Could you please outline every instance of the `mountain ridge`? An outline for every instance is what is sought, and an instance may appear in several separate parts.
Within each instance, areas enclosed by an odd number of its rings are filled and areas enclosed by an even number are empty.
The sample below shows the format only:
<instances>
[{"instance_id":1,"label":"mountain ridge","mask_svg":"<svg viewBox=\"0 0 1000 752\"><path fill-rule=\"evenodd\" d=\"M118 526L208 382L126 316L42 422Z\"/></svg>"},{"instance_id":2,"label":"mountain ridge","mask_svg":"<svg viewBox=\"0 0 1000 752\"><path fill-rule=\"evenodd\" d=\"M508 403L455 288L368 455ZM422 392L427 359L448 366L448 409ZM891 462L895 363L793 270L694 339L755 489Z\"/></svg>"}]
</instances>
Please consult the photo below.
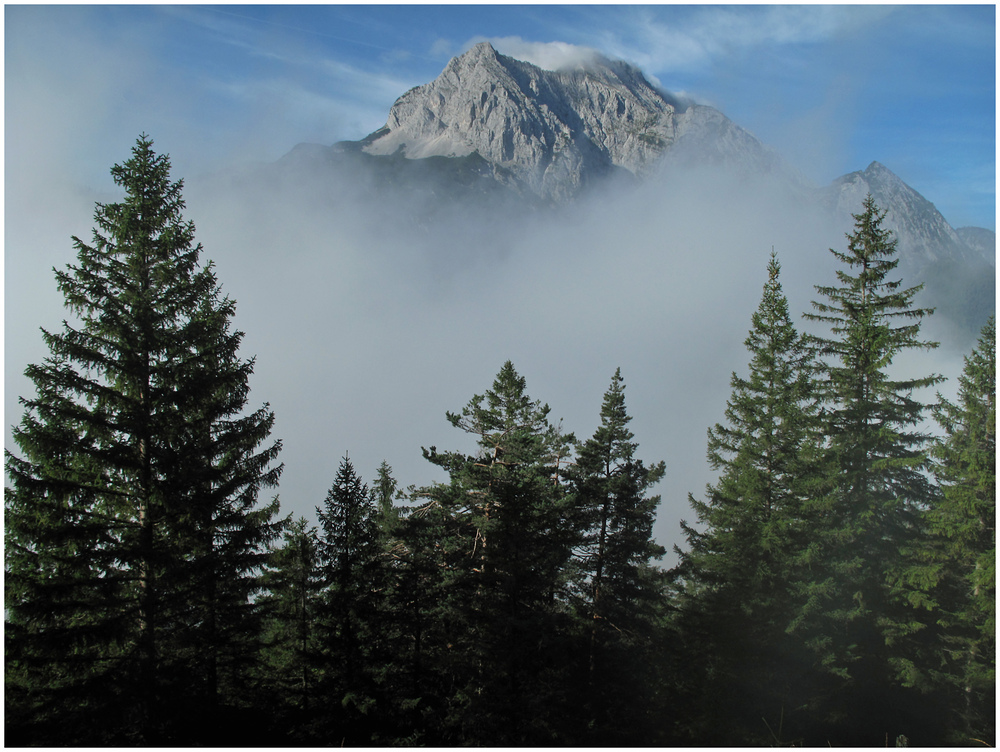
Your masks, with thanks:
<instances>
[{"instance_id":1,"label":"mountain ridge","mask_svg":"<svg viewBox=\"0 0 1000 752\"><path fill-rule=\"evenodd\" d=\"M411 89L394 102L384 126L358 142L365 153L383 157L399 153L410 159L432 156L460 157L475 152L497 168L499 180L513 188L551 201L571 200L590 184L622 171L638 178L646 177L676 145L692 143L698 148L698 135L708 127L726 131L744 162L769 171L779 163L781 157L712 108L685 103L650 84L640 70L623 62L595 56L588 65L552 71L500 54L486 41L451 60L435 81Z\"/></svg>"},{"instance_id":2,"label":"mountain ridge","mask_svg":"<svg viewBox=\"0 0 1000 752\"><path fill-rule=\"evenodd\" d=\"M839 216L844 217L857 211L866 195L870 193L880 208L886 212L886 226L894 232L900 244L905 247L910 264L918 270L949 257L959 258L966 262L978 261L985 255L969 247L933 204L880 162L872 161L865 170L852 172L835 179L823 192L823 199Z\"/></svg>"},{"instance_id":3,"label":"mountain ridge","mask_svg":"<svg viewBox=\"0 0 1000 752\"><path fill-rule=\"evenodd\" d=\"M926 283L928 299L977 332L982 312L995 307L995 232L984 228L953 229L933 204L877 160L822 187L809 182L772 147L766 145L715 108L683 101L653 86L637 68L596 55L585 64L552 71L502 54L485 41L450 61L437 79L403 93L390 108L385 125L358 141L343 141L330 146L298 146L279 161L281 168L307 178L319 193L331 190L333 172L345 174L336 191L372 198L396 207L395 214L381 221L418 229L429 245L444 226L435 220L465 214L494 229L510 225L509 217L525 217L559 205L569 205L601 185L617 192L653 179L674 183L691 180L691 169L720 169L745 181L743 190L754 190L754 180L765 179L783 196L818 206L839 226L847 230L869 192L886 214L886 224L897 236L902 271ZM502 233L493 233L489 243L503 245Z\"/></svg>"},{"instance_id":4,"label":"mountain ridge","mask_svg":"<svg viewBox=\"0 0 1000 752\"><path fill-rule=\"evenodd\" d=\"M818 201L843 219L859 209L868 192L887 213L887 222L922 265L949 255L995 263L995 252L989 249L991 230L970 227L960 235L929 201L876 159L863 169L842 175L825 186L817 186L784 160L778 150L765 144L713 107L685 101L651 84L637 67L595 53L586 61L551 71L500 53L489 42L481 42L450 60L436 80L410 89L394 101L384 125L359 141L342 141L329 146L300 143L279 162L336 162L336 155L368 155L372 165L387 158L401 171L426 158L456 159L464 183L472 177L490 178L524 196L556 203L574 199L587 187L613 175L641 180L666 165L725 167L742 174L779 175L798 190L816 195Z\"/></svg>"}]
</instances>

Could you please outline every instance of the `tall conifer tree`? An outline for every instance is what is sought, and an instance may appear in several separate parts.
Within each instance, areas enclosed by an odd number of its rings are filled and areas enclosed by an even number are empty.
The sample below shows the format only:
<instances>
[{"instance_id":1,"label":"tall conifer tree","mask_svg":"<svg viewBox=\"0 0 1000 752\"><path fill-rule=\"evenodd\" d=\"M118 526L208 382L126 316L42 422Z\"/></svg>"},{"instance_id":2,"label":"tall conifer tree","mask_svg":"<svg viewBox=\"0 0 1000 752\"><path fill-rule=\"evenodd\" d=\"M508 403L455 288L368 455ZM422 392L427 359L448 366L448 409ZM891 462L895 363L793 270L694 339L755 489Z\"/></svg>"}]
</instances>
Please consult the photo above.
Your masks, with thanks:
<instances>
[{"instance_id":1,"label":"tall conifer tree","mask_svg":"<svg viewBox=\"0 0 1000 752\"><path fill-rule=\"evenodd\" d=\"M527 395L525 381L508 360L485 395L475 395L461 413L447 413L450 423L476 438L477 453L425 451L428 460L448 471L451 480L418 491L425 505L417 519L435 520L442 537L434 543L444 604L438 634L449 642L443 670L453 688L445 722L454 743L514 744L539 743L554 739L552 724L559 716L549 700L557 683L551 677L560 664L556 635L566 616L564 570L575 535L568 525L570 504L560 472L571 440L548 422L549 408Z\"/></svg>"},{"instance_id":2,"label":"tall conifer tree","mask_svg":"<svg viewBox=\"0 0 1000 752\"><path fill-rule=\"evenodd\" d=\"M198 728L199 714L233 702L254 649L247 636L256 634L254 594L269 541L278 534L277 501L258 508L257 493L277 484L279 442L266 443L275 418L267 407L245 412L253 363L237 356L242 333L229 330L236 305L220 292L211 264L201 267L192 223L182 220L182 183L170 181L168 156L154 154L150 140L142 136L128 160L110 170L126 194L122 202L97 205L92 244L74 238L79 263L56 273L57 283L78 323L64 322L62 333L42 333L51 355L26 371L37 389L13 435L22 455L6 454L10 482L5 501L7 668L5 686L8 725L15 724L28 741L57 744L189 741L184 728Z\"/></svg>"},{"instance_id":3,"label":"tall conifer tree","mask_svg":"<svg viewBox=\"0 0 1000 752\"><path fill-rule=\"evenodd\" d=\"M589 707L594 727L586 743L624 745L653 743L652 729L662 727L662 719L649 717L661 677L654 676L656 661L652 660L664 590L663 572L652 563L666 552L651 535L659 498L648 490L663 477L666 465L662 462L647 466L635 454L638 445L628 427L631 417L626 410L623 379L618 368L602 401L601 422L593 437L581 445L576 462L569 470L577 513L580 517L582 537L577 546L581 572L581 609L589 627L584 701Z\"/></svg>"},{"instance_id":4,"label":"tall conifer tree","mask_svg":"<svg viewBox=\"0 0 1000 752\"><path fill-rule=\"evenodd\" d=\"M384 641L385 554L374 497L345 455L322 507L316 507L320 524L319 547L324 584L319 626L323 649L324 678L319 691L336 724L326 729L333 739L349 744L371 743L374 720L365 718L375 703L377 668Z\"/></svg>"},{"instance_id":5,"label":"tall conifer tree","mask_svg":"<svg viewBox=\"0 0 1000 752\"><path fill-rule=\"evenodd\" d=\"M983 328L977 346L965 360L956 404L942 398L933 412L946 437L935 449L934 471L943 491L926 512L926 536L916 543L917 563L901 580L913 603L928 609L929 630L937 640L928 647L926 656L915 668L925 671L944 696L952 743L963 744L995 741L995 639L996 369L995 318L991 318Z\"/></svg>"},{"instance_id":6,"label":"tall conifer tree","mask_svg":"<svg viewBox=\"0 0 1000 752\"><path fill-rule=\"evenodd\" d=\"M812 510L822 525L808 559L814 578L803 587L804 605L795 629L808 641L833 680L823 702L826 719L841 726L834 743L879 743L885 736L911 735L930 718L913 704L914 698L893 688L905 681L908 659L904 646L920 625L892 585L906 565L902 555L920 533L920 509L933 500L934 490L928 477L930 436L920 426L926 409L913 393L941 382L941 376L897 377L889 369L895 357L910 350L934 348L937 344L920 340L920 320L933 311L915 307L914 299L920 287L905 288L892 275L898 263L895 238L884 225L885 214L868 195L848 239L846 252L830 250L845 267L837 270L838 286L816 286L826 302L813 302L815 312L806 318L830 326L831 336L813 338L824 383L824 425L833 472L833 491L817 499Z\"/></svg>"},{"instance_id":7,"label":"tall conifer tree","mask_svg":"<svg viewBox=\"0 0 1000 752\"><path fill-rule=\"evenodd\" d=\"M706 501L688 497L700 524L698 528L681 523L691 549L679 552L680 562L675 574L682 578L680 623L687 638L685 649L705 662L704 683L697 695L703 718L712 718L711 728L692 729L694 735L722 743L772 742L780 724L785 742L794 737L792 710L803 687L788 681L796 672L799 657L784 632L794 613L790 589L797 576L794 563L811 528L802 508L818 484L820 440L815 420L817 409L811 357L804 338L794 327L780 281L780 263L772 252L760 305L752 316L752 327L744 344L751 355L748 377L731 374L732 393L725 412L727 421L708 430L708 459L713 469L722 472L717 483L708 486Z\"/></svg>"},{"instance_id":8,"label":"tall conifer tree","mask_svg":"<svg viewBox=\"0 0 1000 752\"><path fill-rule=\"evenodd\" d=\"M383 460L377 469L375 481L372 488L373 497L377 507L377 514L378 524L384 536L389 540L398 522L400 515L400 510L395 504L402 494L398 482L393 475L391 466Z\"/></svg>"},{"instance_id":9,"label":"tall conifer tree","mask_svg":"<svg viewBox=\"0 0 1000 752\"><path fill-rule=\"evenodd\" d=\"M276 727L290 733L289 740L311 741L309 726L319 705L316 688L321 647L318 631L320 597L323 585L317 528L309 525L305 517L288 523L282 544L273 552L264 580L266 594L262 601L265 618L261 666L262 682L270 696L279 700L270 704Z\"/></svg>"}]
</instances>

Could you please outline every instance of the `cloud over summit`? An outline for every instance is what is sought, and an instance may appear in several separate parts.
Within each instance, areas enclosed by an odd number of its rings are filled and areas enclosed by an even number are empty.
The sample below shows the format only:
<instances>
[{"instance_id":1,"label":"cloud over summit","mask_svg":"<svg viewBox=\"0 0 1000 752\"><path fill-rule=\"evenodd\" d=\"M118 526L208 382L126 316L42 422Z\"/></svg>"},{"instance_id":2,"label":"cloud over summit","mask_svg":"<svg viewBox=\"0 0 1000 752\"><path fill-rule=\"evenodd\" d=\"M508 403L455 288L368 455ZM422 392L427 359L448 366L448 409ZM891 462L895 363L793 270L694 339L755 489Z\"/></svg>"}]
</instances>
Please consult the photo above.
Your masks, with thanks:
<instances>
[{"instance_id":1,"label":"cloud over summit","mask_svg":"<svg viewBox=\"0 0 1000 752\"><path fill-rule=\"evenodd\" d=\"M532 64L545 70L555 71L586 68L607 59L596 50L591 48L558 41L545 43L528 41L516 36L494 38L481 38L474 41L489 41L500 53Z\"/></svg>"}]
</instances>

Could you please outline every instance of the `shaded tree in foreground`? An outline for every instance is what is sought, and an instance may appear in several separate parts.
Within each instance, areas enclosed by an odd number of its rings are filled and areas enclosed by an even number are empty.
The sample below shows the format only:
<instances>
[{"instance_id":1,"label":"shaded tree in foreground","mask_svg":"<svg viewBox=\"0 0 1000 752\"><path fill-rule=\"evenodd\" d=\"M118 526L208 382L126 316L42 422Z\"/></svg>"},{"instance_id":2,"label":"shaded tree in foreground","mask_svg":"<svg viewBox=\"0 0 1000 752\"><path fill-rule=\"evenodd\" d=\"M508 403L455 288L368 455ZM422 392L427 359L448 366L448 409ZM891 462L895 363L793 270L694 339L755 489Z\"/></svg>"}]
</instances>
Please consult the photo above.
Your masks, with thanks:
<instances>
[{"instance_id":1,"label":"shaded tree in foreground","mask_svg":"<svg viewBox=\"0 0 1000 752\"><path fill-rule=\"evenodd\" d=\"M451 480L418 491L421 509L411 514L414 524L404 527L404 539L432 522L438 532L431 543L436 564L437 592L442 600L437 606L436 640L445 641L432 648L431 634L424 634L424 650L438 650L440 678L452 688L442 709L445 743L534 744L556 741L559 732L552 726L563 722L556 693L563 691L561 675L566 644L560 640L570 617L565 597L565 569L574 539L569 523L570 502L558 470L568 454L568 440L548 420L549 407L529 398L524 380L507 361L486 394L474 396L460 414L447 414L451 423L476 439L477 453L425 451L427 459L446 470Z\"/></svg>"},{"instance_id":2,"label":"shaded tree in foreground","mask_svg":"<svg viewBox=\"0 0 1000 752\"><path fill-rule=\"evenodd\" d=\"M581 536L577 546L579 615L584 620L587 645L586 679L578 685L584 689L580 701L587 709L592 730L585 743L622 745L654 743L663 729L663 717L656 715L656 699L663 691L663 677L658 674L659 662L653 658L665 637L661 626L665 592L663 572L652 563L666 552L653 540L652 529L659 497L649 494L649 489L663 477L666 468L662 461L648 467L634 455L638 446L630 429L624 395L625 383L618 368L603 399L600 424L593 437L582 444L575 464L568 469Z\"/></svg>"},{"instance_id":3,"label":"shaded tree in foreground","mask_svg":"<svg viewBox=\"0 0 1000 752\"><path fill-rule=\"evenodd\" d=\"M317 515L320 523L319 548L324 586L318 622L322 654L322 679L318 692L325 717L321 733L324 743L363 744L372 742L375 720L369 715L377 700L376 680L385 657L385 574L384 549L373 495L346 456L340 462L336 477Z\"/></svg>"},{"instance_id":4,"label":"shaded tree in foreground","mask_svg":"<svg viewBox=\"0 0 1000 752\"><path fill-rule=\"evenodd\" d=\"M304 518L289 522L281 545L273 552L263 579L267 594L262 600L264 616L260 670L260 680L267 689L268 695L278 700L270 703L274 726L290 732L290 739L307 741L319 699L315 690L318 682L320 646L317 627L323 581L321 572L317 529Z\"/></svg>"},{"instance_id":5,"label":"shaded tree in foreground","mask_svg":"<svg viewBox=\"0 0 1000 752\"><path fill-rule=\"evenodd\" d=\"M74 238L78 262L55 276L78 325L65 322L60 333L41 332L51 355L25 371L37 389L13 435L21 454L6 453L6 469L11 482L5 496L6 642L5 702L7 730L27 744L185 743L207 717L225 734L224 719L242 700L259 624L252 599L269 542L278 534L277 501L258 508L258 492L276 485L281 467L273 465L281 444L267 442L275 418L267 406L245 413L253 363L237 356L242 333L229 330L236 304L222 295L211 266L201 267L192 223L182 221L182 183L170 181L168 156L154 154L151 140L140 136L128 160L110 170L126 197L119 203L97 204L92 244Z\"/></svg>"},{"instance_id":6,"label":"shaded tree in foreground","mask_svg":"<svg viewBox=\"0 0 1000 752\"><path fill-rule=\"evenodd\" d=\"M805 501L818 490L821 479L812 360L804 338L794 327L780 282L780 264L772 252L762 297L745 344L751 356L747 378L733 372L725 422L708 430L708 456L711 467L722 472L716 484L708 486L706 501L688 497L699 522L698 529L682 522L690 550L678 552L678 623L685 638L686 661L701 666L688 677L698 710L692 717L711 721L707 726L688 723L693 742L731 744L787 742L802 731L794 710L802 701L804 657L796 641L784 635L795 609L790 586L798 576L796 561L807 542L811 526L804 509Z\"/></svg>"},{"instance_id":7,"label":"shaded tree in foreground","mask_svg":"<svg viewBox=\"0 0 1000 752\"><path fill-rule=\"evenodd\" d=\"M922 624L894 585L908 564L904 552L912 550L921 532L921 509L933 501L935 492L928 475L930 438L921 427L926 408L913 393L941 382L941 376L897 377L889 366L897 356L909 350L937 347L920 339L920 320L933 311L913 307L913 300L920 287L905 288L891 276L898 263L895 240L883 224L885 215L868 195L848 239L847 252L831 251L844 267L837 270L838 286L816 286L826 302L813 302L815 312L806 318L830 326L830 336L811 338L821 362L818 373L823 383L823 428L828 440L828 460L834 470L832 491L816 498L809 511L819 527L806 559L812 578L801 586L803 605L793 629L810 646L828 677L827 688L815 707L837 729L835 737L816 742L875 744L905 734L916 740L932 732L933 716L905 686L913 683L913 652Z\"/></svg>"},{"instance_id":8,"label":"shaded tree in foreground","mask_svg":"<svg viewBox=\"0 0 1000 752\"><path fill-rule=\"evenodd\" d=\"M912 603L927 610L933 639L918 666L944 698L941 704L950 710L948 724L952 742L965 745L977 742L989 744L995 741L995 634L996 378L995 320L991 318L983 328L977 346L965 360L956 404L942 398L934 412L946 438L936 447L934 471L942 490L926 513L926 536L917 543L917 563L905 574L903 585Z\"/></svg>"}]
</instances>

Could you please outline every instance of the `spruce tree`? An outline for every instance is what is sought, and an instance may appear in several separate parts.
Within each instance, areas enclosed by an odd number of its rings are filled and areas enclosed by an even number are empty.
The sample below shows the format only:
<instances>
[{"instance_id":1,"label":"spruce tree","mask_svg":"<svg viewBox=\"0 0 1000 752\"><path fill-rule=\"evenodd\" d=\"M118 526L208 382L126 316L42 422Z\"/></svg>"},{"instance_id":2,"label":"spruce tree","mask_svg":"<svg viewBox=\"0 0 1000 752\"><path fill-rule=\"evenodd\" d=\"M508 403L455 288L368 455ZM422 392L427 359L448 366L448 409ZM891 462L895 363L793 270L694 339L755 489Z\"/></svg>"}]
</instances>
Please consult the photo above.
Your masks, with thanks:
<instances>
[{"instance_id":1,"label":"spruce tree","mask_svg":"<svg viewBox=\"0 0 1000 752\"><path fill-rule=\"evenodd\" d=\"M811 356L804 337L795 328L780 281L780 263L772 251L767 280L745 344L751 356L748 377L731 374L732 393L725 412L726 421L708 430L708 458L712 469L721 472L718 482L708 485L705 501L688 496L699 523L697 528L682 522L690 550L677 550L681 561L674 573L680 579L679 624L685 637L685 650L703 659L702 686L692 689L699 711L691 716L711 720L707 727L694 726L689 732L702 740L725 744L786 742L796 737L794 710L803 688L789 679L799 673L801 658L784 632L794 613L791 589L797 576L795 562L811 530L803 507L818 483L820 439L815 421L817 411Z\"/></svg>"},{"instance_id":2,"label":"spruce tree","mask_svg":"<svg viewBox=\"0 0 1000 752\"><path fill-rule=\"evenodd\" d=\"M278 699L271 706L275 727L287 736L286 741L310 741L309 725L319 706L316 689L319 659L321 648L318 632L320 597L323 586L317 529L303 518L288 523L282 544L273 553L263 580L266 592L261 604L265 615L261 670L261 682L270 696Z\"/></svg>"},{"instance_id":3,"label":"spruce tree","mask_svg":"<svg viewBox=\"0 0 1000 752\"><path fill-rule=\"evenodd\" d=\"M884 225L885 214L869 195L847 238L847 252L831 251L845 267L836 271L839 285L815 287L827 301L813 303L815 311L806 318L830 326L831 336L811 338L821 362L819 374L824 383L824 426L832 469L832 492L817 497L811 510L820 528L806 559L813 578L800 589L804 602L794 628L810 645L831 681L821 705L835 743L879 743L888 736L930 734L928 716L900 686L907 681L909 655L905 646L921 626L892 585L907 565L902 556L920 533L921 509L933 500L934 489L928 477L930 436L921 427L926 408L913 392L940 383L941 376L899 377L889 370L895 357L909 350L934 348L937 344L920 340L920 320L933 311L916 307L913 300L921 287L904 288L892 275L898 263L895 238Z\"/></svg>"},{"instance_id":4,"label":"spruce tree","mask_svg":"<svg viewBox=\"0 0 1000 752\"><path fill-rule=\"evenodd\" d=\"M400 517L400 510L395 504L402 494L398 482L392 474L392 468L384 459L377 468L375 481L371 491L377 508L377 516L379 528L387 539L391 538Z\"/></svg>"},{"instance_id":5,"label":"spruce tree","mask_svg":"<svg viewBox=\"0 0 1000 752\"><path fill-rule=\"evenodd\" d=\"M258 508L257 493L276 484L281 467L273 465L281 443L266 443L275 418L267 406L246 413L252 362L238 358L242 333L229 329L236 304L221 294L211 263L202 267L193 224L182 219L182 182L171 182L169 157L153 153L151 140L142 135L127 160L110 171L126 196L120 203L97 204L92 244L73 238L79 261L55 276L76 324L64 322L61 333L41 332L51 355L25 372L37 388L13 437L22 454L5 454L10 485L5 500L7 669L5 684L8 728L15 727L26 742L66 744L190 742L185 730L224 705L234 705L254 650L248 636L256 634L254 595L269 541L278 533L277 500Z\"/></svg>"},{"instance_id":6,"label":"spruce tree","mask_svg":"<svg viewBox=\"0 0 1000 752\"><path fill-rule=\"evenodd\" d=\"M647 467L635 454L638 445L628 427L631 417L626 410L623 379L618 368L602 401L601 422L593 437L582 444L575 463L568 472L582 535L576 547L580 575L580 611L588 625L586 679L580 682L592 729L581 743L625 745L653 743L653 729L662 727L662 719L649 717L660 678L655 675L654 644L662 636L657 629L664 592L663 573L652 563L666 552L651 536L659 498L647 492L666 472L663 461Z\"/></svg>"},{"instance_id":7,"label":"spruce tree","mask_svg":"<svg viewBox=\"0 0 1000 752\"><path fill-rule=\"evenodd\" d=\"M935 639L916 668L926 672L943 696L942 708L947 708L950 743L967 745L976 742L991 743L995 738L995 638L996 368L995 320L992 316L982 330L976 347L966 359L959 383L957 404L941 398L933 413L944 432L944 440L935 447L933 468L942 490L925 514L926 536L916 543L917 563L902 580L912 602L928 610L929 630Z\"/></svg>"},{"instance_id":8,"label":"spruce tree","mask_svg":"<svg viewBox=\"0 0 1000 752\"><path fill-rule=\"evenodd\" d=\"M396 673L389 683L395 690L393 708L403 730L398 737L401 743L437 746L457 743L454 728L448 728L448 696L454 689L456 672L453 668L466 657L456 646L459 640L460 620L453 611L455 589L451 586L457 578L444 554L449 536L454 530L445 511L436 502L419 499L416 505L402 507L389 543L390 583L388 610L391 615L391 668Z\"/></svg>"},{"instance_id":9,"label":"spruce tree","mask_svg":"<svg viewBox=\"0 0 1000 752\"><path fill-rule=\"evenodd\" d=\"M439 609L437 638L446 641L447 651L441 651L440 671L452 688L442 711L447 743L506 744L552 743L557 733L553 725L562 721L552 696L559 683L553 679L564 664L558 636L567 619L565 570L575 535L568 522L571 505L561 473L571 439L548 422L549 407L529 398L525 381L507 361L489 391L473 397L461 413L447 413L450 423L475 438L477 453L424 451L428 460L448 471L450 480L418 491L419 519L433 520L441 538L434 542L439 592L445 598Z\"/></svg>"},{"instance_id":10,"label":"spruce tree","mask_svg":"<svg viewBox=\"0 0 1000 752\"><path fill-rule=\"evenodd\" d=\"M325 707L334 711L322 733L334 735L326 739L351 744L372 742L372 721L366 718L376 701L377 658L384 647L383 602L385 587L384 549L373 495L345 455L322 507L316 507L320 524L319 549L324 585L319 620L320 638L323 644L323 678L319 691Z\"/></svg>"}]
</instances>

